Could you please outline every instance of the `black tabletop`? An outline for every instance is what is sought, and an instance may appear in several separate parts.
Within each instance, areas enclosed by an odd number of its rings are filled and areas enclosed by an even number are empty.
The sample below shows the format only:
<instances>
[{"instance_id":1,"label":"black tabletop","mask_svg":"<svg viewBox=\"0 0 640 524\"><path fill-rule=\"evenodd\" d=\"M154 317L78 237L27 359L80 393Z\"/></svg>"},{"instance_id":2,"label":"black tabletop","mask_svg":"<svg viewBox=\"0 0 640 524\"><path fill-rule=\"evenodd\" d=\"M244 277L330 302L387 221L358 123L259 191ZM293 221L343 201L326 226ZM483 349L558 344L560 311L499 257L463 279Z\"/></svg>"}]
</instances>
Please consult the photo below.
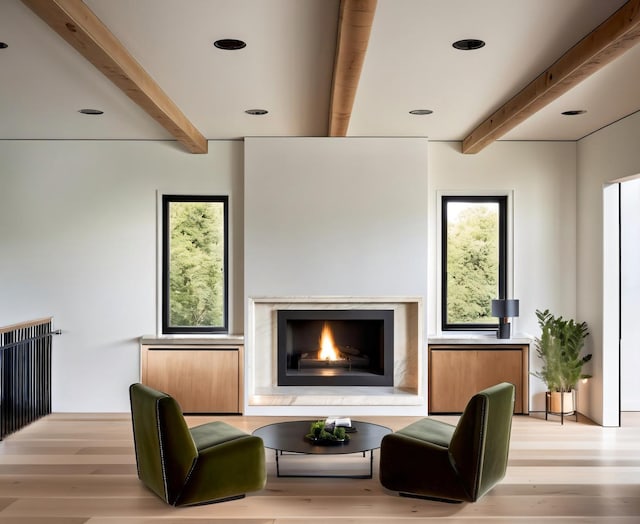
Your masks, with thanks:
<instances>
[{"instance_id":1,"label":"black tabletop","mask_svg":"<svg viewBox=\"0 0 640 524\"><path fill-rule=\"evenodd\" d=\"M276 450L309 454L325 454L329 455L355 453L379 448L383 436L392 432L390 428L375 424L355 420L351 422L356 431L349 434L350 439L343 444L331 445L318 445L306 439L305 435L309 433L311 423L316 420L306 420L275 423L258 428L252 434L263 439L265 447Z\"/></svg>"}]
</instances>

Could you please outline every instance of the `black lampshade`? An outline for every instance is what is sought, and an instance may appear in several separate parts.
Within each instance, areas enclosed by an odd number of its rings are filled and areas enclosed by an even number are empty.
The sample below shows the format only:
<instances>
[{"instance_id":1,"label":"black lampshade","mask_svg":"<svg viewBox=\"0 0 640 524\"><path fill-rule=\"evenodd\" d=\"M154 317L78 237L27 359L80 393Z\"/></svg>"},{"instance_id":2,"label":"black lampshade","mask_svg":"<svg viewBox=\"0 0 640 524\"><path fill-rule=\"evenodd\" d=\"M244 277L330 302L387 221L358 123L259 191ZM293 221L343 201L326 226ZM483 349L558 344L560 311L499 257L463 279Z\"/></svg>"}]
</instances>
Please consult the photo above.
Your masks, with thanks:
<instances>
[{"instance_id":1,"label":"black lampshade","mask_svg":"<svg viewBox=\"0 0 640 524\"><path fill-rule=\"evenodd\" d=\"M492 299L491 306L492 316L501 318L512 317L519 317L519 299Z\"/></svg>"}]
</instances>

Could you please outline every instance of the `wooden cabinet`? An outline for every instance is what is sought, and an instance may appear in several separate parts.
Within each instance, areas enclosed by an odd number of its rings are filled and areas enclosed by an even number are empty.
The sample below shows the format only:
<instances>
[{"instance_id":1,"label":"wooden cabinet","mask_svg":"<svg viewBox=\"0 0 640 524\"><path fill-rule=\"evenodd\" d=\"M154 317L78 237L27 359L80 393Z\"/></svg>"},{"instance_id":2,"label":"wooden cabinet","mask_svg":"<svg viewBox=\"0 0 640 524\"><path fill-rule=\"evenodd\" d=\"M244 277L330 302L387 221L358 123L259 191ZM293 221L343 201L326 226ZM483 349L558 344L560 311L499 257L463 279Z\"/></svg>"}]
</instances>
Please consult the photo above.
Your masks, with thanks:
<instances>
[{"instance_id":1,"label":"wooden cabinet","mask_svg":"<svg viewBox=\"0 0 640 524\"><path fill-rule=\"evenodd\" d=\"M159 345L151 345L141 344L141 382L171 395L178 401L185 413L241 413L243 406L243 346Z\"/></svg>"},{"instance_id":2,"label":"wooden cabinet","mask_svg":"<svg viewBox=\"0 0 640 524\"><path fill-rule=\"evenodd\" d=\"M428 352L428 373L429 413L458 413L463 410L471 396L480 390L501 382L509 382L515 384L515 400L514 413L527 415L529 411L528 392L529 368L529 344L430 344Z\"/></svg>"}]
</instances>

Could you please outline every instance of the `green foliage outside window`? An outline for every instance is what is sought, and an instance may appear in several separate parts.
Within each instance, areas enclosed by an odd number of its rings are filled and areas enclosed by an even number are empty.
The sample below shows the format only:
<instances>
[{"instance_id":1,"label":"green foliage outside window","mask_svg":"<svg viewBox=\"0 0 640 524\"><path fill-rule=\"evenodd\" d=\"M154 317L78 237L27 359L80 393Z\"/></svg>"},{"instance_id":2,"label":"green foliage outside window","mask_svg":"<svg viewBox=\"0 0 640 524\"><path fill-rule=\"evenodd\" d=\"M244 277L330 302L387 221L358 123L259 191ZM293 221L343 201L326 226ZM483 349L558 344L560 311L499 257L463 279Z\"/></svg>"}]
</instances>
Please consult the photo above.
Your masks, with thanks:
<instances>
[{"instance_id":1,"label":"green foliage outside window","mask_svg":"<svg viewBox=\"0 0 640 524\"><path fill-rule=\"evenodd\" d=\"M216 327L225 326L225 214L224 203L219 201L171 201L169 207L169 325L177 327Z\"/></svg>"},{"instance_id":2,"label":"green foliage outside window","mask_svg":"<svg viewBox=\"0 0 640 524\"><path fill-rule=\"evenodd\" d=\"M497 203L449 202L447 225L447 283L447 323L452 324L494 324L497 320L491 316L491 300L499 296L498 276L499 272L499 207Z\"/></svg>"}]
</instances>

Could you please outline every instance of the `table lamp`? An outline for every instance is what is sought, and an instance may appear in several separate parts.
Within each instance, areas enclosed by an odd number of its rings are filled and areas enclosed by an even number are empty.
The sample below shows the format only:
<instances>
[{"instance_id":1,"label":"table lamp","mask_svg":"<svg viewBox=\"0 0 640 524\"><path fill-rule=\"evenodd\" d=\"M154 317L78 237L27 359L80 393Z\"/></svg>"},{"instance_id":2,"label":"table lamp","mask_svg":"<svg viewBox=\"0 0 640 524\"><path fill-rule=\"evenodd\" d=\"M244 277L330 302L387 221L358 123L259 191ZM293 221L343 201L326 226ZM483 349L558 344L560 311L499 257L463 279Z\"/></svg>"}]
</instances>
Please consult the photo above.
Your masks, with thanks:
<instances>
[{"instance_id":1,"label":"table lamp","mask_svg":"<svg viewBox=\"0 0 640 524\"><path fill-rule=\"evenodd\" d=\"M491 306L492 316L499 318L499 325L497 333L497 338L502 339L509 339L511 336L511 325L509 322L509 318L515 317L519 316L519 299L493 299L491 302Z\"/></svg>"}]
</instances>

